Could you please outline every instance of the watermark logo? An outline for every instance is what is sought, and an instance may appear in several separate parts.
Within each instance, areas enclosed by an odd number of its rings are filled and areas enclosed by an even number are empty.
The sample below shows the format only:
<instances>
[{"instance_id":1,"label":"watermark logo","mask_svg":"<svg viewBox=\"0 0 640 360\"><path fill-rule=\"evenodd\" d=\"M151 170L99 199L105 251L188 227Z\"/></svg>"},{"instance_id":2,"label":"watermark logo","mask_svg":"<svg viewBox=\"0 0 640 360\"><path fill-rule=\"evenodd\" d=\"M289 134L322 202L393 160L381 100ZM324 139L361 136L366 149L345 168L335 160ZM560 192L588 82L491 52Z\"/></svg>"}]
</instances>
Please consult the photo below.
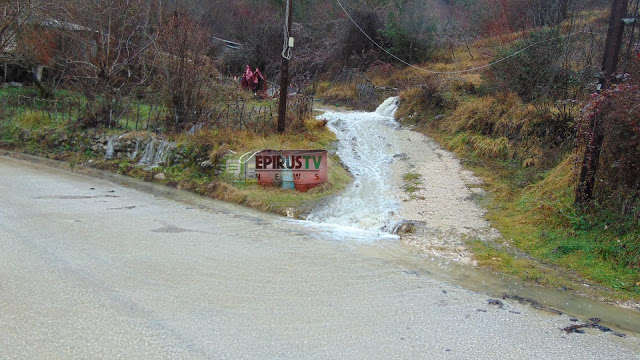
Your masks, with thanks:
<instances>
[{"instance_id":1,"label":"watermark logo","mask_svg":"<svg viewBox=\"0 0 640 360\"><path fill-rule=\"evenodd\" d=\"M289 189L295 189L299 191L306 191L311 188L327 182L328 180L328 154L326 150L290 150L280 151L266 150L255 154L255 170L258 183L264 186L277 186Z\"/></svg>"}]
</instances>

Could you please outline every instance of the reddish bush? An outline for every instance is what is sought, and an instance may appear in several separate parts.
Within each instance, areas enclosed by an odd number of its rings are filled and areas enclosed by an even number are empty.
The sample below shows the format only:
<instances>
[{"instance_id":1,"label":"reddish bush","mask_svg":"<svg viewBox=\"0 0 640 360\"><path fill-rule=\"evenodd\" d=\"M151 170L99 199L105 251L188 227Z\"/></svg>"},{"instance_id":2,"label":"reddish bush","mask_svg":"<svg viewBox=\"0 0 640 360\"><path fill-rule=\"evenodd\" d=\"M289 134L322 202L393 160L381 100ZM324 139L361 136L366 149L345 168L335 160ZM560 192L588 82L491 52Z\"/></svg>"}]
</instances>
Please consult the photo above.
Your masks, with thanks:
<instances>
[{"instance_id":1,"label":"reddish bush","mask_svg":"<svg viewBox=\"0 0 640 360\"><path fill-rule=\"evenodd\" d=\"M636 58L629 71L625 76L627 80L593 96L584 108L578 126L578 140L577 145L580 152L584 151L593 136L592 125L595 120L604 137L596 178L595 196L603 203L619 209L624 213L637 212L640 192L640 59Z\"/></svg>"}]
</instances>

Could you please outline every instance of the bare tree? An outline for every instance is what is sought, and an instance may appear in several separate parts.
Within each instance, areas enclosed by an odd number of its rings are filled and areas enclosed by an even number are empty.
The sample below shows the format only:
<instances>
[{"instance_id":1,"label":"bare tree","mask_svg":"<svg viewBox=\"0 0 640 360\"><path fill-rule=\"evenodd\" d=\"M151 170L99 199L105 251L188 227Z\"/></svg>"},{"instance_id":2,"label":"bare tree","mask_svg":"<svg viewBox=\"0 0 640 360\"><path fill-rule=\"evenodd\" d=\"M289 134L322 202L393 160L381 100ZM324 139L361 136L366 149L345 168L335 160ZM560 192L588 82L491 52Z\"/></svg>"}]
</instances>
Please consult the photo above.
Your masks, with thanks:
<instances>
[{"instance_id":1,"label":"bare tree","mask_svg":"<svg viewBox=\"0 0 640 360\"><path fill-rule=\"evenodd\" d=\"M67 7L68 20L61 31L64 35L59 64L66 72L66 79L84 93L90 101L99 102L95 116L95 120L102 124L111 126L128 109L120 102L125 98L134 94L148 84L154 69L154 49L157 37L152 16L155 1L137 0L89 0L76 3L76 7Z\"/></svg>"},{"instance_id":2,"label":"bare tree","mask_svg":"<svg viewBox=\"0 0 640 360\"><path fill-rule=\"evenodd\" d=\"M172 114L172 121L169 125L179 127L199 120L203 110L211 100L213 95L212 83L217 72L207 54L210 44L207 30L185 12L177 10L165 18L158 40L158 54L161 76L156 83L163 93L166 104Z\"/></svg>"}]
</instances>

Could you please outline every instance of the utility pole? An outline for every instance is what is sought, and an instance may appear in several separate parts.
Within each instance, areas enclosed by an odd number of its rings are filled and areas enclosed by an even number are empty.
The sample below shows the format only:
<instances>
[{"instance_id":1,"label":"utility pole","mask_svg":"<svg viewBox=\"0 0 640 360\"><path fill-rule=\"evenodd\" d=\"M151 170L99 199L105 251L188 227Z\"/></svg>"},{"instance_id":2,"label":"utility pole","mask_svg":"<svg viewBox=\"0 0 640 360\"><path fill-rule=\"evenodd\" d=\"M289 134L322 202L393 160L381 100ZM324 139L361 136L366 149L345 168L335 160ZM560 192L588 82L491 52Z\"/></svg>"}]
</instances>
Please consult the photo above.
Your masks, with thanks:
<instances>
[{"instance_id":1,"label":"utility pole","mask_svg":"<svg viewBox=\"0 0 640 360\"><path fill-rule=\"evenodd\" d=\"M283 133L285 131L287 103L289 77L289 62L291 55L291 51L290 36L292 24L292 0L287 0L286 12L285 16L284 47L282 57L281 69L280 90L279 112L277 129L279 133Z\"/></svg>"},{"instance_id":2,"label":"utility pole","mask_svg":"<svg viewBox=\"0 0 640 360\"><path fill-rule=\"evenodd\" d=\"M582 163L579 181L576 191L575 203L579 205L584 204L592 200L600 154L604 139L604 135L602 127L602 115L596 114L591 120L589 127L589 139L585 151ZM602 66L603 75L599 82L601 90L605 90L614 78L617 68L624 30L624 26L623 19L626 15L628 6L628 0L613 0L608 30L605 45L605 49Z\"/></svg>"}]
</instances>

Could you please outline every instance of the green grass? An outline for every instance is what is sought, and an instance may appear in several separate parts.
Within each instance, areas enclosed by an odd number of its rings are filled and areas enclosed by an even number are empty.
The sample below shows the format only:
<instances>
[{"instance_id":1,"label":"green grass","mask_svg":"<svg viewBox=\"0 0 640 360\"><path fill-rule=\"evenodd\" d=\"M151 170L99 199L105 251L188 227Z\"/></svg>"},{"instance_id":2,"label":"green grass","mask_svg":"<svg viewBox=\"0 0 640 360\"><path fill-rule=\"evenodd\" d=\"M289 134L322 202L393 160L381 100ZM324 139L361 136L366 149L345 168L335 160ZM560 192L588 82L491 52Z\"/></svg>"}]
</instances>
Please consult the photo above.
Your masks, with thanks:
<instances>
[{"instance_id":1,"label":"green grass","mask_svg":"<svg viewBox=\"0 0 640 360\"><path fill-rule=\"evenodd\" d=\"M422 176L418 173L407 173L403 175L404 186L403 187L404 191L408 193L413 200L415 197L414 193L415 193L422 189L421 184L422 186Z\"/></svg>"},{"instance_id":2,"label":"green grass","mask_svg":"<svg viewBox=\"0 0 640 360\"><path fill-rule=\"evenodd\" d=\"M487 219L509 241L509 245L474 242L472 246L479 264L539 284L557 287L582 288L581 282L595 283L611 290L593 291L592 296L610 299L640 299L640 228L636 219L622 219L617 215L607 216L606 211L597 211L590 215L573 209L573 179L572 160L568 159L550 171L545 171L519 167L517 163L498 159L488 160L468 149L458 153L464 156L466 165L484 179L486 189L493 195L487 203L488 210ZM526 259L513 254L519 252L531 257Z\"/></svg>"},{"instance_id":3,"label":"green grass","mask_svg":"<svg viewBox=\"0 0 640 360\"><path fill-rule=\"evenodd\" d=\"M477 130L454 114L466 115L472 120L471 110L483 112L487 98L468 98L439 123L423 123L418 128L458 155L466 167L484 179L484 188L492 195L483 201L488 211L486 217L505 239L494 243L470 240L470 245L480 265L541 285L577 289L593 297L614 300L640 299L640 224L638 220L622 217L597 206L589 212L580 212L573 208L575 161L560 149L537 156L538 162L529 163L535 139L529 136L508 140L499 134L480 133L485 127L480 125ZM492 122L517 129L522 120L527 125L526 109L518 116L506 117L507 112L492 120L486 117L496 115L479 113L479 125ZM405 182L413 190L414 175L409 175ZM582 283L588 283L592 286L587 290Z\"/></svg>"}]
</instances>

